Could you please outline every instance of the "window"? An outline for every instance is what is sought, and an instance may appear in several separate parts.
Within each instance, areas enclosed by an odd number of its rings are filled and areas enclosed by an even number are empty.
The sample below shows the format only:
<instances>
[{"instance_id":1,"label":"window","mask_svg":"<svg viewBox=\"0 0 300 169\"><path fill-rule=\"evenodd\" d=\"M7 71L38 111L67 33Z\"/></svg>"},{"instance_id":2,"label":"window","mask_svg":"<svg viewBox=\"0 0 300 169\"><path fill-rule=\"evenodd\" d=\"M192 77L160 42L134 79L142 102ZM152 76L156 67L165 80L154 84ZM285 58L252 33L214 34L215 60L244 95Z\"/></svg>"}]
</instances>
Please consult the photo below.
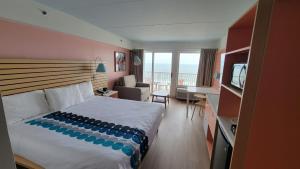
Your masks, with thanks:
<instances>
[{"instance_id":1,"label":"window","mask_svg":"<svg viewBox=\"0 0 300 169\"><path fill-rule=\"evenodd\" d=\"M189 86L196 86L197 77L198 73L198 69L200 58L200 53L180 53L179 62L178 81L178 85Z\"/></svg>"},{"instance_id":2,"label":"window","mask_svg":"<svg viewBox=\"0 0 300 169\"><path fill-rule=\"evenodd\" d=\"M144 55L144 59L143 78L143 82L151 84L151 91L162 90L168 91L169 93L171 82L171 78L172 58L172 53L168 53L164 52L159 53L145 52Z\"/></svg>"},{"instance_id":3,"label":"window","mask_svg":"<svg viewBox=\"0 0 300 169\"><path fill-rule=\"evenodd\" d=\"M153 90L164 90L169 92L171 83L171 79L172 63L172 53L154 53L154 77L153 86Z\"/></svg>"}]
</instances>

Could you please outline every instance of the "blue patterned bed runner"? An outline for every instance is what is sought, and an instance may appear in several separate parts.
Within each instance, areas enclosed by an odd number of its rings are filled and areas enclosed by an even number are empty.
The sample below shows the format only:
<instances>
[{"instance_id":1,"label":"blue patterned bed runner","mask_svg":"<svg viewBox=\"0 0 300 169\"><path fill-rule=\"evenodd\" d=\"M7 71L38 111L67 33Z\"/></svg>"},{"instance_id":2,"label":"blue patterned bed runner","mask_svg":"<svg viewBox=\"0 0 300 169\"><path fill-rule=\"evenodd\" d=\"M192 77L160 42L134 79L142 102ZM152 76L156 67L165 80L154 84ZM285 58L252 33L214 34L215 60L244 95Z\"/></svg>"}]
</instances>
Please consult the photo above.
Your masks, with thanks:
<instances>
[{"instance_id":1,"label":"blue patterned bed runner","mask_svg":"<svg viewBox=\"0 0 300 169\"><path fill-rule=\"evenodd\" d=\"M97 145L101 145L105 147L110 147L114 150L122 151L125 154L130 157L130 163L132 168L134 169L138 168L139 162L145 155L148 149L148 138L143 130L127 126L117 125L113 123L105 122L91 118L78 115L71 113L62 112L58 111L58 112L51 113L40 118L39 118L25 122L27 124L44 128L70 137Z\"/></svg>"}]
</instances>

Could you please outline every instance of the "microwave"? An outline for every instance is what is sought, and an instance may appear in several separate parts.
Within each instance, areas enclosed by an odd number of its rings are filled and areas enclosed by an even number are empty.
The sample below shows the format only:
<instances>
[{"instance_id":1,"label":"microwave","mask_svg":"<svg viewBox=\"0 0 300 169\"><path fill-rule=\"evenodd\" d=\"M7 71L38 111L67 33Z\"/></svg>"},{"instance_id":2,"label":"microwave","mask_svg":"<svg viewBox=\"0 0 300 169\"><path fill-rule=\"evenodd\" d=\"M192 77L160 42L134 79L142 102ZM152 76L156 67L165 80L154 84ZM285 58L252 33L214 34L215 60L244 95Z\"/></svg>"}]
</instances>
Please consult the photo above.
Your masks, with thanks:
<instances>
[{"instance_id":1,"label":"microwave","mask_svg":"<svg viewBox=\"0 0 300 169\"><path fill-rule=\"evenodd\" d=\"M247 68L247 64L243 63L239 63L237 64L233 64L232 71L231 81L231 85L234 87L242 90L244 87L245 82L246 78Z\"/></svg>"}]
</instances>

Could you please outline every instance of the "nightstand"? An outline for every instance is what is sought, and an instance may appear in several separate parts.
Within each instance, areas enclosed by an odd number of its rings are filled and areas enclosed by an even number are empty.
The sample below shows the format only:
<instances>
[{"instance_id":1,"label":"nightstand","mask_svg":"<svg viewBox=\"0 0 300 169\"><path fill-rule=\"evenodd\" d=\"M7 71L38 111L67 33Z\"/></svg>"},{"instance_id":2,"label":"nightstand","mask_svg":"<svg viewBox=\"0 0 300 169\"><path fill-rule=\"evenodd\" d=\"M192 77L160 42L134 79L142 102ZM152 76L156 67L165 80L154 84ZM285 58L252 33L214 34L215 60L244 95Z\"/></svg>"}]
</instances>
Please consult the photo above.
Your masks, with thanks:
<instances>
[{"instance_id":1,"label":"nightstand","mask_svg":"<svg viewBox=\"0 0 300 169\"><path fill-rule=\"evenodd\" d=\"M110 92L103 94L102 94L95 92L95 95L109 97L118 98L118 91L110 90L108 91Z\"/></svg>"}]
</instances>

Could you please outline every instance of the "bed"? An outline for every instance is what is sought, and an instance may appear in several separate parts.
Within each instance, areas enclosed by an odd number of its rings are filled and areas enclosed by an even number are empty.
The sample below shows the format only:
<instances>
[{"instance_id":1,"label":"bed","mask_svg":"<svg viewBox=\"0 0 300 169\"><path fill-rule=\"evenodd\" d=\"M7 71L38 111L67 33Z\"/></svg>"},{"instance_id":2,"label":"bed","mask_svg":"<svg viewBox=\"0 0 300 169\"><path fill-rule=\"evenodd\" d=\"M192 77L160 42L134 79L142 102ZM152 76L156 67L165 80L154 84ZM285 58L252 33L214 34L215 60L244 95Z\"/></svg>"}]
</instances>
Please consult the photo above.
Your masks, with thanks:
<instances>
[{"instance_id":1,"label":"bed","mask_svg":"<svg viewBox=\"0 0 300 169\"><path fill-rule=\"evenodd\" d=\"M113 148L96 145L91 143L66 136L59 133L26 124L26 122L39 117L39 116L23 120L8 126L13 152L29 159L48 169L81 169L85 168L98 169L126 169L133 168L130 163L129 157L120 151L111 149ZM150 103L140 102L97 96L93 96L93 97L82 103L64 109L63 112L71 112L78 115L82 115L104 121L140 129L144 130L149 139L148 145L151 145L159 126L162 116L163 108L159 105Z\"/></svg>"},{"instance_id":2,"label":"bed","mask_svg":"<svg viewBox=\"0 0 300 169\"><path fill-rule=\"evenodd\" d=\"M132 166L132 157L135 157L135 162L140 162L147 147L151 145L159 126L164 110L162 106L157 104L133 101L97 96L92 92L100 87L107 87L107 75L102 73L95 73L96 65L94 61L64 60L9 59L0 59L0 90L2 97L11 142L16 162L25 166L32 166L37 169L43 168L50 169L76 169L87 168L96 169L101 168L118 169L137 168L138 165ZM72 113L72 117L81 117L99 121L94 124L113 124L113 127L122 127L120 132L114 133L115 137L104 138L107 140L99 144L98 136L103 136L102 133L94 133L101 130L92 131L97 127L90 128L91 125L77 126L72 126L45 117L52 116L55 111L59 115ZM49 120L46 124L38 125L30 123L38 120ZM70 132L72 128L73 133L58 132L61 128L62 123ZM120 150L120 144L107 145L103 143L111 143L116 143L122 143L123 145ZM127 132L131 132L132 137L127 139L128 134L124 131L125 127ZM90 137L84 139L77 139L86 134ZM48 122L55 122L55 126L49 127ZM123 138L115 138L123 131ZM82 133L77 137L73 137L77 132ZM52 131L52 129L59 126L59 130ZM128 149L128 143L133 146L132 149ZM108 131L112 131L110 127ZM136 156L140 152L140 156Z\"/></svg>"}]
</instances>

